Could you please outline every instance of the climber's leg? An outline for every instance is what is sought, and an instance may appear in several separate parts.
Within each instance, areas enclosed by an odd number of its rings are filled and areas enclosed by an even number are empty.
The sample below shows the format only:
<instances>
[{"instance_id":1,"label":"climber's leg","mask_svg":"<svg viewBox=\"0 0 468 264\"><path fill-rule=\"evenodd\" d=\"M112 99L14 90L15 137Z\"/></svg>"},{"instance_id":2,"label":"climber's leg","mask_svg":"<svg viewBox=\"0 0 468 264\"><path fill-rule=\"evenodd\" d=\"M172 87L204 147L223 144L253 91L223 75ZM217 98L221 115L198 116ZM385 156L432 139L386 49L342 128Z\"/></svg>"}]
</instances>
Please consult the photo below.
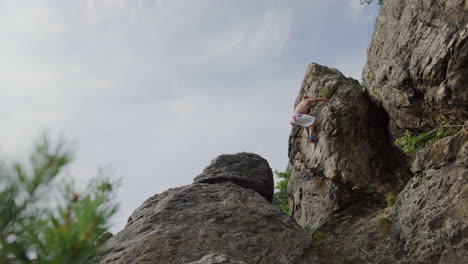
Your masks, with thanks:
<instances>
[{"instance_id":1,"label":"climber's leg","mask_svg":"<svg viewBox=\"0 0 468 264\"><path fill-rule=\"evenodd\" d=\"M315 123L309 127L309 135L315 135Z\"/></svg>"},{"instance_id":2,"label":"climber's leg","mask_svg":"<svg viewBox=\"0 0 468 264\"><path fill-rule=\"evenodd\" d=\"M315 134L315 123L309 127L309 132L310 136L309 139L310 143L316 143L318 142L318 138Z\"/></svg>"},{"instance_id":3,"label":"climber's leg","mask_svg":"<svg viewBox=\"0 0 468 264\"><path fill-rule=\"evenodd\" d=\"M311 134L309 132L309 128L305 127L304 128L306 132L307 139L310 139Z\"/></svg>"}]
</instances>

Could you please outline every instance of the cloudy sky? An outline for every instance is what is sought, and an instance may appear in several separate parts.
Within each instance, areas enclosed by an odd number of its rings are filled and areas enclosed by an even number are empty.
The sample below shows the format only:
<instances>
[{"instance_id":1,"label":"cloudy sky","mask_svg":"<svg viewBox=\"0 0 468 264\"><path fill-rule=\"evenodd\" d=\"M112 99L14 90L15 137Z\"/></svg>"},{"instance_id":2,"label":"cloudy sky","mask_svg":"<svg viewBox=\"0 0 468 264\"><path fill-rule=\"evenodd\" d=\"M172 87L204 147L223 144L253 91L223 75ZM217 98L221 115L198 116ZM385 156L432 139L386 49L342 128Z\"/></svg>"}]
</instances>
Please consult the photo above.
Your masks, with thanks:
<instances>
[{"instance_id":1,"label":"cloudy sky","mask_svg":"<svg viewBox=\"0 0 468 264\"><path fill-rule=\"evenodd\" d=\"M273 169L284 170L287 164L287 143L290 127L288 120L307 65L313 62L337 68L346 75L360 80L374 21L378 11L378 6L361 6L358 0L137 0L0 0L0 155L5 159L23 159L34 141L45 130L55 139L62 136L71 141L76 159L68 170L81 183L95 175L98 167L112 167L116 177L123 178L118 197L122 207L114 221L113 232L120 230L133 210L147 198L166 189L188 184L219 154L247 151L258 153L267 159Z\"/></svg>"}]
</instances>

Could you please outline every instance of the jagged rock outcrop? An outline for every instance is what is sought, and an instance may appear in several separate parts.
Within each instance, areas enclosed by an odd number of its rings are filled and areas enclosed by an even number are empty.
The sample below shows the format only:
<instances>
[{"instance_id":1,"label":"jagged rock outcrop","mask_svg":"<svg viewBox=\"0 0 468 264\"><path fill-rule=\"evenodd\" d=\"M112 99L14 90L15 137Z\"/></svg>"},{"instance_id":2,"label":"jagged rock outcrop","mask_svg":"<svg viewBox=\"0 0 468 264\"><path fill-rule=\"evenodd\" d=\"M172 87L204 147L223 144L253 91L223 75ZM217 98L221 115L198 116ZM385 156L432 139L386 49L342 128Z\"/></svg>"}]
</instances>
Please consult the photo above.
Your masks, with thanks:
<instances>
[{"instance_id":1,"label":"jagged rock outcrop","mask_svg":"<svg viewBox=\"0 0 468 264\"><path fill-rule=\"evenodd\" d=\"M395 263L468 263L468 184L468 123L467 126L455 135L441 140L429 147L417 153L411 167L414 176L408 183L405 188L400 194L395 208L395 212L388 217L393 221L386 245L377 251L377 255L390 256L387 261L391 260Z\"/></svg>"},{"instance_id":2,"label":"jagged rock outcrop","mask_svg":"<svg viewBox=\"0 0 468 264\"><path fill-rule=\"evenodd\" d=\"M449 123L458 123L468 119L468 2L464 0L390 0L384 2L375 24L372 40L368 50L368 60L364 69L363 78L371 96L386 109L392 120L399 128L420 129L426 129L435 125L437 118L441 118Z\"/></svg>"},{"instance_id":3,"label":"jagged rock outcrop","mask_svg":"<svg viewBox=\"0 0 468 264\"><path fill-rule=\"evenodd\" d=\"M257 191L259 193L269 201L271 202L273 197L274 185L271 168L269 166L267 161L258 155L250 153L240 153L236 155L221 155L214 159L209 166L204 169L203 173L198 176L194 179L194 183L214 183L231 182L243 187Z\"/></svg>"},{"instance_id":4,"label":"jagged rock outcrop","mask_svg":"<svg viewBox=\"0 0 468 264\"><path fill-rule=\"evenodd\" d=\"M288 187L290 198L290 209L293 217L303 226L317 228L330 221L338 213L351 206L373 203L380 203L380 194L391 181L388 177L392 170L395 159L386 129L387 119L385 113L374 106L357 81L351 78L347 78L337 70L313 63L309 65L300 91L296 103L305 95L312 97L318 97L323 90L334 91L329 101L317 104L313 111L317 118L317 133L320 139L316 145L309 143L306 138L304 129L294 126L289 140L289 156L291 176Z\"/></svg>"},{"instance_id":5,"label":"jagged rock outcrop","mask_svg":"<svg viewBox=\"0 0 468 264\"><path fill-rule=\"evenodd\" d=\"M414 161L411 166L411 171L414 175L399 194L395 205L384 208L383 206L367 207L358 214L350 210L342 212L332 221L325 223L320 230L325 234L324 239L320 241L319 255L322 262L331 264L346 263L426 264L452 264L467 263L468 229L468 219L466 207L468 200L467 176L468 172L468 127L453 136L445 138L426 148L417 153Z\"/></svg>"},{"instance_id":6,"label":"jagged rock outcrop","mask_svg":"<svg viewBox=\"0 0 468 264\"><path fill-rule=\"evenodd\" d=\"M468 2L461 0L393 0L385 1L377 20L372 41L368 51L368 61L364 70L364 79L369 100L358 99L360 107L354 108L340 104L330 107L341 97L351 100L361 97L354 92L341 95L336 93L330 101L317 107L320 142L317 146L308 147L305 138L297 129L293 129L290 138L290 160L291 180L288 190L294 218L303 226L308 225L315 227L322 233L320 241L315 242L319 247L319 256L322 263L449 264L468 263L468 188L468 106ZM430 144L410 155L404 155L389 145L405 128L415 132L429 131L435 128L438 118L450 125L466 124L457 133ZM319 90L329 85L324 81L334 75L334 70L320 70L311 75L311 65L307 72L298 99L305 94L315 96ZM355 124L366 132L364 137L368 142L361 142L358 132L334 133L330 126L338 127L337 131L343 131L334 119L344 124ZM343 77L338 90L349 91L347 79ZM350 171L360 171L353 177L340 177L340 169L346 175L350 175ZM363 114L362 107L370 110ZM352 158L354 154L365 158ZM379 205L379 197L384 199Z\"/></svg>"},{"instance_id":7,"label":"jagged rock outcrop","mask_svg":"<svg viewBox=\"0 0 468 264\"><path fill-rule=\"evenodd\" d=\"M240 153L233 155L223 155L214 160L195 180L193 184L169 190L150 198L131 215L125 228L105 243L106 250L100 257L99 263L123 264L134 263L142 264L147 263L198 263L202 264L215 263L237 264L246 263L318 263L317 258L311 246L310 237L287 215L267 201L272 190L272 173L267 161L255 154L247 153ZM263 187L259 182L264 182Z\"/></svg>"}]
</instances>

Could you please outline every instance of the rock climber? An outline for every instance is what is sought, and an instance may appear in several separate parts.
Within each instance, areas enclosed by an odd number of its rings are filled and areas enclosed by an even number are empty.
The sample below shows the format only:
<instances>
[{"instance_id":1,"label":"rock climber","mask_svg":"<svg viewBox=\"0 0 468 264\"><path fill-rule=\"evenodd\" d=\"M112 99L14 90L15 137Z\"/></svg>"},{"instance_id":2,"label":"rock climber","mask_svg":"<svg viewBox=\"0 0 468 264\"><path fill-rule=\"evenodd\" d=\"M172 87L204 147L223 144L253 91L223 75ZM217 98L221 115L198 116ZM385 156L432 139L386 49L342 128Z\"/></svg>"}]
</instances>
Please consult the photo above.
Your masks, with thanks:
<instances>
[{"instance_id":1,"label":"rock climber","mask_svg":"<svg viewBox=\"0 0 468 264\"><path fill-rule=\"evenodd\" d=\"M292 115L291 122L292 125L297 125L303 127L306 131L307 137L310 143L318 143L318 136L315 135L315 118L310 110L311 105L317 102L326 101L329 99L325 98L311 98L308 96L304 96L301 102L295 107L294 114Z\"/></svg>"}]
</instances>

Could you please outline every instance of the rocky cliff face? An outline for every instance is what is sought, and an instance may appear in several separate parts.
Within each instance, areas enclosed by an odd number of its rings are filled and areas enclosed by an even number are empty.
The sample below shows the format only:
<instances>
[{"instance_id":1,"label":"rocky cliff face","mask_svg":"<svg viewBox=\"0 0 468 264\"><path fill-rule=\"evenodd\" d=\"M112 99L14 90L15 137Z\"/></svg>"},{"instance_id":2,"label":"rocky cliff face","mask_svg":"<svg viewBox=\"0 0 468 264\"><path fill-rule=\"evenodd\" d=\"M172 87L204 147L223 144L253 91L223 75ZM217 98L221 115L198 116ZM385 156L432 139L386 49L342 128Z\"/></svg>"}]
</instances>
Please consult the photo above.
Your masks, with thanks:
<instances>
[{"instance_id":1,"label":"rocky cliff face","mask_svg":"<svg viewBox=\"0 0 468 264\"><path fill-rule=\"evenodd\" d=\"M380 193L389 188L392 181L391 175L394 170L396 160L394 156L387 131L385 127L388 119L384 112L373 105L357 81L346 77L339 71L315 64L311 64L308 68L299 94L296 103L305 95L317 98L322 91L327 90L334 94L327 103L320 103L312 110L317 117L317 130L320 141L315 145L308 142L306 138L304 128L294 127L289 140L289 156L291 177L288 188L290 195L290 209L293 216L300 225L316 228L332 220L336 214L351 206L356 206L360 207L362 203L367 204L381 203ZM382 159L382 154L388 158Z\"/></svg>"},{"instance_id":2,"label":"rocky cliff face","mask_svg":"<svg viewBox=\"0 0 468 264\"><path fill-rule=\"evenodd\" d=\"M468 91L466 87L468 82L468 2L464 0L390 0L384 2L376 22L372 41L368 50L368 60L364 70L363 77L373 99L384 107L398 127L403 128L422 129L434 126L438 117L450 123L462 122L468 118Z\"/></svg>"},{"instance_id":3,"label":"rocky cliff face","mask_svg":"<svg viewBox=\"0 0 468 264\"><path fill-rule=\"evenodd\" d=\"M320 141L314 145L306 140L304 130L294 127L289 138L289 169L291 173L288 187L289 203L292 218L271 205L273 190L272 172L266 161L257 155L249 153L218 156L190 185L166 191L150 198L133 213L124 229L105 243L106 251L100 256L99 263L177 263L200 264L287 263L319 263L438 264L453 264L468 263L468 121L468 0L385 0L377 20L364 71L365 86L334 69L312 63L307 71L295 104L305 95L317 97L324 93L332 94L329 101L317 104L313 110L317 120L317 131ZM438 119L450 125L466 124L456 132L409 155L401 153L392 143L406 129L415 132L429 131L436 127Z\"/></svg>"},{"instance_id":4,"label":"rocky cliff face","mask_svg":"<svg viewBox=\"0 0 468 264\"><path fill-rule=\"evenodd\" d=\"M100 257L99 263L171 263L212 264L273 263L318 263L316 255L312 250L310 237L291 218L269 203L273 190L273 179L272 172L266 160L255 154L247 153L240 153L235 155L223 155L217 158L206 168L202 174L196 177L193 184L169 190L150 198L131 215L125 228L105 243L106 250Z\"/></svg>"},{"instance_id":5,"label":"rocky cliff face","mask_svg":"<svg viewBox=\"0 0 468 264\"><path fill-rule=\"evenodd\" d=\"M289 152L291 177L288 189L292 216L303 227L309 226L323 233L322 239L318 242L319 254L322 263L467 263L468 235L468 154L468 109L467 104L468 86L468 2L461 0L394 0L385 1L376 23L373 38L368 51L368 61L364 70L365 87L360 88L357 81L345 77L336 70L315 64L309 66L296 102L304 95L315 97L330 86L335 92L329 101L318 105L313 109L316 115L320 141L317 145L307 143L303 131L297 128L292 129L289 141ZM458 132L409 155L405 155L391 144L406 128L415 133L435 129L437 119L451 125L466 124L457 128Z\"/></svg>"},{"instance_id":6,"label":"rocky cliff face","mask_svg":"<svg viewBox=\"0 0 468 264\"><path fill-rule=\"evenodd\" d=\"M415 159L411 166L411 171L414 176L408 183L400 194L390 217L392 223L387 244L380 251L390 259L403 260L409 263L467 263L468 227L468 126L455 135L441 140L415 154Z\"/></svg>"}]
</instances>

